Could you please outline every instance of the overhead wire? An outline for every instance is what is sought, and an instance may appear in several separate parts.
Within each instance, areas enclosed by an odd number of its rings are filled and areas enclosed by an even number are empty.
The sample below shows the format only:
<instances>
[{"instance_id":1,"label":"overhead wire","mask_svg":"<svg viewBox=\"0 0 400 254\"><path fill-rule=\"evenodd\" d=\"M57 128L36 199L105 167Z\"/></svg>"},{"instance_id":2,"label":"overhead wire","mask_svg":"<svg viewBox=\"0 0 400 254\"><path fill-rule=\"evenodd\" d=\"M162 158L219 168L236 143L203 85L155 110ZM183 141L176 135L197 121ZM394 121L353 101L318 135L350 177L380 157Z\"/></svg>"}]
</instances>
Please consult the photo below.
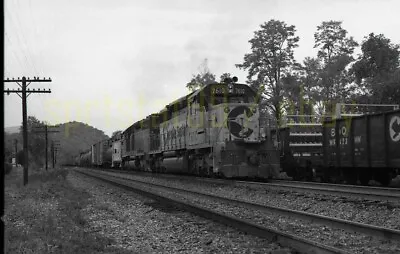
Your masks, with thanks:
<instances>
[{"instance_id":1,"label":"overhead wire","mask_svg":"<svg viewBox=\"0 0 400 254\"><path fill-rule=\"evenodd\" d=\"M24 26L21 25L20 19L18 15L19 12L16 12L16 19L19 26L22 32L21 34L23 41L25 48L26 46L26 50L27 54L26 55L29 60L33 66L34 74L38 75L37 69L36 66L34 59L36 58L32 57L32 52L31 48L29 44L30 40L27 40L25 36L27 33L28 35L27 31L23 31ZM24 9L20 6L20 2L18 0L14 1L17 3L19 11ZM24 23L28 23L30 22L26 22ZM28 31L30 31L29 29Z\"/></svg>"},{"instance_id":2,"label":"overhead wire","mask_svg":"<svg viewBox=\"0 0 400 254\"><path fill-rule=\"evenodd\" d=\"M25 36L25 32L26 32L20 21L20 19L17 15L18 12L10 12L9 8L11 8L7 5L5 5L9 24L12 31L15 31L13 38L15 38L17 42L16 42L19 47L20 50L23 55L23 58L25 58L26 64L28 67L28 71L36 75L38 74L37 69L32 56L31 52L31 48L28 41ZM15 1L18 5L19 5L19 1ZM15 13L15 19L12 14L13 13ZM22 8L20 7L16 7L20 9Z\"/></svg>"},{"instance_id":3,"label":"overhead wire","mask_svg":"<svg viewBox=\"0 0 400 254\"><path fill-rule=\"evenodd\" d=\"M29 12L29 17L31 22L28 23L32 25L31 29L30 29L33 33L34 38L38 38L38 33L36 24L35 20L33 16L32 6L32 2L33 1L29 0L28 4ZM42 53L40 49L39 51L35 40L33 40L34 44L33 47L35 47L36 51L35 50L36 55L35 62L37 65L37 61L39 58L39 64L42 57ZM39 102L41 106L42 109L46 109L47 108L45 104L46 99L40 99ZM38 66L40 73L36 76L42 76L46 73L43 70L42 66L40 63ZM44 94L37 94L44 97L45 97ZM44 121L48 120L47 121L50 119L43 119ZM45 110L41 110L42 113ZM46 118L45 115L44 113L44 118Z\"/></svg>"},{"instance_id":4,"label":"overhead wire","mask_svg":"<svg viewBox=\"0 0 400 254\"><path fill-rule=\"evenodd\" d=\"M19 65L21 69L21 70L25 71L26 66L24 68L24 64L21 61L21 60L16 53L13 46L10 44L12 44L7 32L5 32L5 36L10 45L8 48L9 49L11 50L12 55L13 55L15 60ZM5 65L5 69L6 71L9 67L6 63ZM5 60L7 61L7 59L5 56ZM8 47L6 45L5 48L7 48ZM6 54L5 55L6 57Z\"/></svg>"},{"instance_id":5,"label":"overhead wire","mask_svg":"<svg viewBox=\"0 0 400 254\"><path fill-rule=\"evenodd\" d=\"M21 44L19 36L13 36L13 39L10 38L10 31L17 31L17 29L13 23L12 19L11 18L10 13L6 6L5 10L6 14L5 16L6 18L5 23L7 24L7 21L8 23L8 25L6 25L6 28L8 27L9 28L7 32L7 28L6 31L6 33L9 44L9 48L13 50L14 50L16 44L18 46L19 50L19 52L22 52L23 50L21 46ZM29 72L30 70L30 66L29 68L28 63L26 57L25 58L25 62L23 59L22 61L24 64L23 72ZM7 49L7 45L5 45L6 50ZM24 54L23 53L22 58L24 58ZM20 56L19 54L16 55ZM8 20L7 19L8 16Z\"/></svg>"},{"instance_id":6,"label":"overhead wire","mask_svg":"<svg viewBox=\"0 0 400 254\"><path fill-rule=\"evenodd\" d=\"M32 31L34 31L34 37L38 39L39 35L37 28L35 19L33 14L32 7L32 0L29 0L29 10L30 18L32 22L31 23L33 27ZM44 73L43 64L41 64L41 60L43 56L42 51L38 49L36 42L35 40L35 45L34 45L37 50L36 53L37 58L35 58L35 60L39 60L39 64L38 66L40 73L40 74L44 75Z\"/></svg>"}]
</instances>

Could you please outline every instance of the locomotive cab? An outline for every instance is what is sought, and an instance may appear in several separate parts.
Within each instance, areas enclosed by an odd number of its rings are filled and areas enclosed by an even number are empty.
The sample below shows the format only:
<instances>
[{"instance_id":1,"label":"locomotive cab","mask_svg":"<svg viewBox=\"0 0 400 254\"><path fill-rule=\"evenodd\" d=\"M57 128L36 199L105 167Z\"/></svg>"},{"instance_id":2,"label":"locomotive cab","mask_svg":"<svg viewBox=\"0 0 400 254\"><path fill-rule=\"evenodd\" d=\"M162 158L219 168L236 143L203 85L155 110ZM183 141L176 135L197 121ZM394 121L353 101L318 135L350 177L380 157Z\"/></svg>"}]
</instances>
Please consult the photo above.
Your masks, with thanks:
<instances>
[{"instance_id":1,"label":"locomotive cab","mask_svg":"<svg viewBox=\"0 0 400 254\"><path fill-rule=\"evenodd\" d=\"M273 157L277 157L277 151L271 145L271 141L266 139L264 130L260 126L260 116L256 93L248 86L244 84L232 83L218 83L210 84L198 91L194 93L188 98L189 112L188 120L189 126L189 147L196 151L200 150L209 155L205 156L200 156L201 159L195 159L195 165L204 165L204 161L209 164L214 174L218 174L228 177L260 177L265 178L271 176L271 172L279 169L279 164L278 159L271 163ZM195 158L199 156L192 156Z\"/></svg>"}]
</instances>

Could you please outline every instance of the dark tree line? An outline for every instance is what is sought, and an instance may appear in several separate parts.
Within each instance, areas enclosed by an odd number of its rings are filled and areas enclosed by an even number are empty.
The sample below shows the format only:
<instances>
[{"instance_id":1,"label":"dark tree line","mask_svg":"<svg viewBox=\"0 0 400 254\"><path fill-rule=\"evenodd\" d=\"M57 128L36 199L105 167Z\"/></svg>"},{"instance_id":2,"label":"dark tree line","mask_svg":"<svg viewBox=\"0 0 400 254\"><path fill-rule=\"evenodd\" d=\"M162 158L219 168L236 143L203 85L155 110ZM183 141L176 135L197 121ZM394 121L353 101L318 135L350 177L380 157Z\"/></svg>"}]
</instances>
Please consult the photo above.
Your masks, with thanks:
<instances>
[{"instance_id":1,"label":"dark tree line","mask_svg":"<svg viewBox=\"0 0 400 254\"><path fill-rule=\"evenodd\" d=\"M314 36L314 47L318 50L317 55L306 57L301 63L295 62L294 51L300 39L296 34L296 29L294 25L289 25L282 21L273 19L260 25L260 29L254 32L254 36L249 41L251 48L250 53L245 54L242 63L236 64L236 67L248 71L247 83L262 95L261 105L279 121L284 114L333 114L335 103L400 104L400 88L399 45L394 44L382 34L377 35L372 33L365 37L360 44L355 41L342 26L342 21L324 21L316 29ZM199 74L195 75L187 85L189 89L194 90L204 85L215 81L215 75L208 69L206 59L201 68ZM354 56L354 50L361 45L361 54ZM225 75L231 75L226 73L221 76L221 81Z\"/></svg>"}]
</instances>

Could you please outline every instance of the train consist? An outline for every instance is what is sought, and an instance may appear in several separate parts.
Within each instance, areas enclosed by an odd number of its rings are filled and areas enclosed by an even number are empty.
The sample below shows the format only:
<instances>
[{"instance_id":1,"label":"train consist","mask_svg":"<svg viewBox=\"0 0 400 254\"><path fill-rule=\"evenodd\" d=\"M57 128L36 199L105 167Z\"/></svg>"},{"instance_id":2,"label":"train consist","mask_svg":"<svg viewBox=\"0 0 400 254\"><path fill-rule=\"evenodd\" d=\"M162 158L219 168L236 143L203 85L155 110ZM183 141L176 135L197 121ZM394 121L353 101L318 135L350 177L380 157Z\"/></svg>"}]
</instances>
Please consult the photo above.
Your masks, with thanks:
<instances>
[{"instance_id":1,"label":"train consist","mask_svg":"<svg viewBox=\"0 0 400 254\"><path fill-rule=\"evenodd\" d=\"M272 137L260 116L256 92L247 85L237 83L235 79L220 83L210 84L169 104L159 112L150 115L144 119L133 124L120 134L110 139L93 144L90 149L80 154L76 159L77 164L85 166L105 166L120 167L126 169L161 172L185 173L208 176L215 175L226 177L245 177L266 178L276 175L279 171L279 149L273 145Z\"/></svg>"},{"instance_id":2,"label":"train consist","mask_svg":"<svg viewBox=\"0 0 400 254\"><path fill-rule=\"evenodd\" d=\"M90 149L81 153L76 159L76 165L87 166L108 167L157 172L186 173L207 176L271 178L278 176L280 171L284 171L288 176L298 180L317 179L328 182L367 183L373 179L384 185L388 184L391 178L400 173L400 110L391 110L383 113L356 115L337 114L332 117L307 116L297 115L288 116L283 126L273 128L267 125L267 121L261 117L256 94L248 85L236 83L234 79L225 82L210 84L169 104L158 113L154 113L133 124L120 134L92 145Z\"/></svg>"}]
</instances>

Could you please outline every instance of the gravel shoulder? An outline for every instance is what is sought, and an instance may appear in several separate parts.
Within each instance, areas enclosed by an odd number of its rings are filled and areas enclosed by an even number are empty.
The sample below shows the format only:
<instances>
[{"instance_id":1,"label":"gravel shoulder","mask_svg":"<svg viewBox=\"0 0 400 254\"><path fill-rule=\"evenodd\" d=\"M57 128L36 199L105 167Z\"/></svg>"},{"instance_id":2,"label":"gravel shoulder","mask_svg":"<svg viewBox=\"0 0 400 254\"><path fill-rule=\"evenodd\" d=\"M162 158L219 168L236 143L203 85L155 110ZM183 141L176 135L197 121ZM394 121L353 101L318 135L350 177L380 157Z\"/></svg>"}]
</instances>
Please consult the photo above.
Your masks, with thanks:
<instances>
[{"instance_id":1,"label":"gravel shoulder","mask_svg":"<svg viewBox=\"0 0 400 254\"><path fill-rule=\"evenodd\" d=\"M69 175L68 179L74 188L84 190L90 194L89 203L84 210L88 222L84 231L100 234L115 241L113 246L137 253L290 253L290 250L281 247L264 239L248 235L223 225L168 207L162 206L158 203L143 197L119 189L76 173Z\"/></svg>"},{"instance_id":2,"label":"gravel shoulder","mask_svg":"<svg viewBox=\"0 0 400 254\"><path fill-rule=\"evenodd\" d=\"M218 211L218 212L250 221L266 227L296 235L328 245L349 251L352 253L398 253L400 250L400 243L396 241L389 241L379 239L365 235L352 232L348 232L338 229L327 227L321 224L316 224L294 219L288 216L283 216L276 213L262 212L237 205L233 205L230 203L225 203L197 195L174 190L168 190L158 187L151 187L145 184L135 183L123 180L121 181L140 189L145 189L173 199L184 200L194 205Z\"/></svg>"}]
</instances>

